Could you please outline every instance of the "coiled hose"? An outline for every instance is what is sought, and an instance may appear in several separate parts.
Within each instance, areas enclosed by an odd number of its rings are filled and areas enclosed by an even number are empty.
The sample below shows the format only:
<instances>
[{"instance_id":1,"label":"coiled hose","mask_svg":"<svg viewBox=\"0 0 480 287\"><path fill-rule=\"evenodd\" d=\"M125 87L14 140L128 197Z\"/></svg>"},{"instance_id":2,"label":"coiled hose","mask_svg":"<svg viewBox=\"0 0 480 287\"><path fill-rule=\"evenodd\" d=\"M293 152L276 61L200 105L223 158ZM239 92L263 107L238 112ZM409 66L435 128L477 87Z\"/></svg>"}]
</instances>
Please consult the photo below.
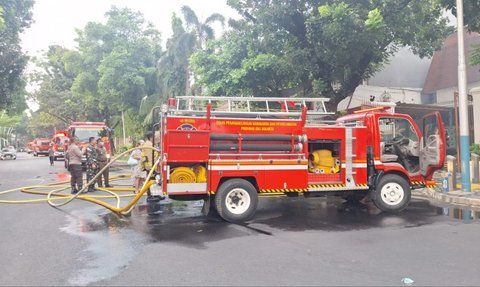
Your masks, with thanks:
<instances>
[{"instance_id":1,"label":"coiled hose","mask_svg":"<svg viewBox=\"0 0 480 287\"><path fill-rule=\"evenodd\" d=\"M161 157L159 157L152 166L147 178L138 194L132 195L119 195L113 191L123 191L132 190L129 188L99 188L111 195L90 195L83 194L89 185L95 183L97 178L108 168L121 157L138 148L132 148L116 156L89 181L84 186L79 192L73 195L62 193L59 192L66 189L70 186L64 186L69 182L67 181L58 182L48 185L39 185L23 187L0 192L0 195L20 190L21 192L39 195L44 195L48 196L45 198L29 200L0 200L0 203L9 204L17 204L47 201L50 206L55 207L60 207L65 205L76 199L80 199L94 203L104 207L116 213L127 215L130 213L138 201L155 181L150 179L155 169L159 164ZM107 199L110 198L116 198L116 205L114 206L100 200L101 199ZM120 206L120 199L126 197L133 197L125 206ZM54 188L48 192L35 191L39 188ZM142 147L143 150L147 149L156 151L160 151L158 149L151 147ZM125 177L128 175L120 175L122 176L112 177L112 179ZM63 202L56 203L53 201L59 201L64 200Z\"/></svg>"}]
</instances>

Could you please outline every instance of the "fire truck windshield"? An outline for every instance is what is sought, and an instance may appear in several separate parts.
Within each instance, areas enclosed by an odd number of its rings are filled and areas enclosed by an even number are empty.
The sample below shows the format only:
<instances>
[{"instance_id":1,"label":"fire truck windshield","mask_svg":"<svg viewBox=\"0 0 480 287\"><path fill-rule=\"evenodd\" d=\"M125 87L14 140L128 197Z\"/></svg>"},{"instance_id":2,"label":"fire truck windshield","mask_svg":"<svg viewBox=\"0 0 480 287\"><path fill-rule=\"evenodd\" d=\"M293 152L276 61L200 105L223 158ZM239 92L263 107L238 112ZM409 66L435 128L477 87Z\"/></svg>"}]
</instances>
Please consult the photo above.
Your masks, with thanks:
<instances>
[{"instance_id":1,"label":"fire truck windshield","mask_svg":"<svg viewBox=\"0 0 480 287\"><path fill-rule=\"evenodd\" d=\"M62 145L64 144L67 139L68 141L68 137L62 136L58 136L56 137L55 138L55 144Z\"/></svg>"},{"instance_id":2,"label":"fire truck windshield","mask_svg":"<svg viewBox=\"0 0 480 287\"><path fill-rule=\"evenodd\" d=\"M105 130L104 128L75 128L74 135L79 138L80 141L83 142L88 142L89 138L92 137L98 138L104 136Z\"/></svg>"}]
</instances>

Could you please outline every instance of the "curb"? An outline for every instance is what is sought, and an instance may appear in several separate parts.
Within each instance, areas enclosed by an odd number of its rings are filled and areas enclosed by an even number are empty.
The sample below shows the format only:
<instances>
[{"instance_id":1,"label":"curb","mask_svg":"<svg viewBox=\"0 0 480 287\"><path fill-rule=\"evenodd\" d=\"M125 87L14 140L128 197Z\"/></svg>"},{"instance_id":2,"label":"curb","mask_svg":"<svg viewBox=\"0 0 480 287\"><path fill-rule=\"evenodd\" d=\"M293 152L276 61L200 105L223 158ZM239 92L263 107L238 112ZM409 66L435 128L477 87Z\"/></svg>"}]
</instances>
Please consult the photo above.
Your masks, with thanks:
<instances>
[{"instance_id":1,"label":"curb","mask_svg":"<svg viewBox=\"0 0 480 287\"><path fill-rule=\"evenodd\" d=\"M422 190L416 190L412 191L412 197L419 199L426 199L440 202L448 204L462 206L467 207L480 208L480 191L473 191L469 193L461 191L441 192L437 191L433 189L428 189L426 188Z\"/></svg>"}]
</instances>

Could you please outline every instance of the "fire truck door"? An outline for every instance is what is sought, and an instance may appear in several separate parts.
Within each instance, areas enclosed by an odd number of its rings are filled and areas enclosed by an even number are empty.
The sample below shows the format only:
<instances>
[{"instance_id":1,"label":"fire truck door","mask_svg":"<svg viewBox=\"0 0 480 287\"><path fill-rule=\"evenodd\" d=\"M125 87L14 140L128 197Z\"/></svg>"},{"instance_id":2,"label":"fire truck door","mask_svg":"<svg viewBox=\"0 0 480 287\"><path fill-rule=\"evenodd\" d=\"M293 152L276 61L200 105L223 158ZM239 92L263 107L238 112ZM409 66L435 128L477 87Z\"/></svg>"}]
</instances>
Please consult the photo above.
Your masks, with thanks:
<instances>
[{"instance_id":1,"label":"fire truck door","mask_svg":"<svg viewBox=\"0 0 480 287\"><path fill-rule=\"evenodd\" d=\"M431 176L436 169L442 168L444 163L446 150L445 145L445 132L442 120L439 112L435 112L427 115L423 118L422 145L420 152L420 172L426 178Z\"/></svg>"}]
</instances>

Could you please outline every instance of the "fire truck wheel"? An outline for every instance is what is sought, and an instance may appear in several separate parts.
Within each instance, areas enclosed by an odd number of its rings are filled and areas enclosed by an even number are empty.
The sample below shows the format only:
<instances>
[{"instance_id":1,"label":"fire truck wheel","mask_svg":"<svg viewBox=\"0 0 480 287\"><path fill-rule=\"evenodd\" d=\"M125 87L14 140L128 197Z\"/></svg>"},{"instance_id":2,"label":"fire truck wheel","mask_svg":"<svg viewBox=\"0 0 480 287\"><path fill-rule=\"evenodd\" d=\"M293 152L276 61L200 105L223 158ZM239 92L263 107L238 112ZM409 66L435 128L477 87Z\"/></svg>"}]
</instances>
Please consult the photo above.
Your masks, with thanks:
<instances>
[{"instance_id":1,"label":"fire truck wheel","mask_svg":"<svg viewBox=\"0 0 480 287\"><path fill-rule=\"evenodd\" d=\"M258 202L258 193L254 186L246 180L242 179L230 179L221 184L215 196L215 206L218 213L224 220L234 223L240 223L252 218L256 210Z\"/></svg>"},{"instance_id":2,"label":"fire truck wheel","mask_svg":"<svg viewBox=\"0 0 480 287\"><path fill-rule=\"evenodd\" d=\"M406 208L410 201L411 195L411 191L408 183L405 179L398 175L392 174L387 174L381 178L378 185L376 190L376 194L373 198L374 203L380 210L388 212L399 212Z\"/></svg>"}]
</instances>

